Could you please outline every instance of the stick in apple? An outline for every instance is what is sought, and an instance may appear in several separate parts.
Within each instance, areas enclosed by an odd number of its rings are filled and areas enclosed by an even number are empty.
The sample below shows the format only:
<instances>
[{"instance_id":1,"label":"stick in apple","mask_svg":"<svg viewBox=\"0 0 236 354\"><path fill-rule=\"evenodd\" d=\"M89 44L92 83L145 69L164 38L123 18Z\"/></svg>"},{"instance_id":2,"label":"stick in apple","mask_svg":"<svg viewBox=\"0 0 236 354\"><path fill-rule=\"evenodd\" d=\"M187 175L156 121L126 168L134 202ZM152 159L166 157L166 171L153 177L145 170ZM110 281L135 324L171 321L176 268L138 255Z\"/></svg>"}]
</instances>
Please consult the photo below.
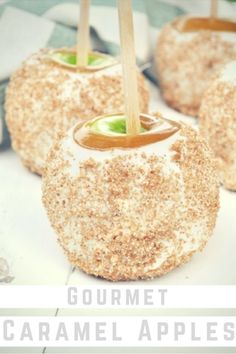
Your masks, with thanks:
<instances>
[{"instance_id":1,"label":"stick in apple","mask_svg":"<svg viewBox=\"0 0 236 354\"><path fill-rule=\"evenodd\" d=\"M210 13L211 19L215 19L217 18L218 10L218 0L211 0L211 8Z\"/></svg>"},{"instance_id":2,"label":"stick in apple","mask_svg":"<svg viewBox=\"0 0 236 354\"><path fill-rule=\"evenodd\" d=\"M121 53L123 72L123 81L125 100L125 113L127 118L126 129L128 135L136 135L140 133L140 121L139 100L138 93L137 74L135 53L134 38L133 20L132 11L132 5L131 0L118 0L119 24L120 31Z\"/></svg>"},{"instance_id":3,"label":"stick in apple","mask_svg":"<svg viewBox=\"0 0 236 354\"><path fill-rule=\"evenodd\" d=\"M76 63L78 67L84 67L88 65L88 54L90 45L89 44L89 16L90 0L80 0L80 12L78 28L77 37L77 58Z\"/></svg>"}]
</instances>

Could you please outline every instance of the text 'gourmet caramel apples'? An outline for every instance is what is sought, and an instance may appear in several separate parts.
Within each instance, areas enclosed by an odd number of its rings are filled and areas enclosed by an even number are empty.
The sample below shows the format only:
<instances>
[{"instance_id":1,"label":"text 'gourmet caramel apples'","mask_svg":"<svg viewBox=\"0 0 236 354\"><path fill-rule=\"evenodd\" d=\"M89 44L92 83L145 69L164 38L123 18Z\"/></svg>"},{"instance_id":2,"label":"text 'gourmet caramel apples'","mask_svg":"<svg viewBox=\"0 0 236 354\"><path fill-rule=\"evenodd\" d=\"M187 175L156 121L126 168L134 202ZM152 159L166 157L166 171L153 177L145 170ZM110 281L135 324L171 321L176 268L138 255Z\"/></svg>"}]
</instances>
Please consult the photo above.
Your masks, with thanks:
<instances>
[{"instance_id":1,"label":"text 'gourmet caramel apples'","mask_svg":"<svg viewBox=\"0 0 236 354\"><path fill-rule=\"evenodd\" d=\"M221 66L231 60L236 59L236 23L226 20L216 18L213 15L208 18L195 18L188 16L179 17L172 22L164 26L159 36L156 53L156 62L162 93L167 103L174 108L188 115L197 116L204 91L207 89L209 83Z\"/></svg>"},{"instance_id":2,"label":"text 'gourmet caramel apples'","mask_svg":"<svg viewBox=\"0 0 236 354\"><path fill-rule=\"evenodd\" d=\"M190 259L193 254L203 248L211 235L215 224L219 201L219 186L214 161L205 141L191 128L161 117L153 117L139 112L137 81L134 51L131 4L129 0L118 0L125 99L125 113L108 114L77 124L56 143L49 153L43 181L43 201L51 224L57 234L59 242L72 264L90 274L115 281L152 278L166 273Z\"/></svg>"},{"instance_id":3,"label":"text 'gourmet caramel apples'","mask_svg":"<svg viewBox=\"0 0 236 354\"><path fill-rule=\"evenodd\" d=\"M211 84L203 97L199 115L200 133L207 139L217 158L219 171L222 183L228 189L236 190L236 61L232 61L223 68L216 79Z\"/></svg>"},{"instance_id":4,"label":"text 'gourmet caramel apples'","mask_svg":"<svg viewBox=\"0 0 236 354\"><path fill-rule=\"evenodd\" d=\"M11 136L13 148L20 156L24 164L31 170L41 175L44 168L47 154L54 141L61 133L65 132L77 122L103 114L124 110L122 82L122 69L120 64L112 57L99 53L89 51L85 38L88 43L88 19L85 21L86 16L88 17L88 0L81 1L82 11L85 4L85 11L81 19L82 25L79 32L79 41L77 50L65 48L54 50L45 49L27 59L17 71L12 75L6 97L6 120ZM140 105L143 111L147 111L149 98L148 90L143 77L139 72L138 77L140 100Z\"/></svg>"}]
</instances>

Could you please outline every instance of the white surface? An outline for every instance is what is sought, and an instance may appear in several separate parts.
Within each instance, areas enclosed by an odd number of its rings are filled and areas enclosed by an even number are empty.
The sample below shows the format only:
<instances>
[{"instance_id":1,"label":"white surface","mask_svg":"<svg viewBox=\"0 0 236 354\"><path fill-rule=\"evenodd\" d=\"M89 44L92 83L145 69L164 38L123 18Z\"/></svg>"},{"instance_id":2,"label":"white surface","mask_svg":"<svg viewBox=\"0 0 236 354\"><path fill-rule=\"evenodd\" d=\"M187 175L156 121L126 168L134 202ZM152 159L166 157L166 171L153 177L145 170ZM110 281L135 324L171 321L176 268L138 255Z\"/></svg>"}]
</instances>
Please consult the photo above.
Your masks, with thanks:
<instances>
[{"instance_id":1,"label":"white surface","mask_svg":"<svg viewBox=\"0 0 236 354\"><path fill-rule=\"evenodd\" d=\"M97 284L101 285L110 282L89 276L78 270L72 271L61 249L56 241L56 237L48 222L41 200L41 179L24 168L16 154L12 150L0 152L0 258L6 259L9 265L9 276L14 278L10 283L22 285L43 284L61 285L66 284ZM202 285L213 284L217 285L236 284L236 259L235 255L236 243L236 220L235 216L236 206L236 193L228 191L221 188L221 208L214 233L208 244L202 253L195 255L190 262L161 278L148 281L129 282L130 286L138 284L145 284ZM152 95L151 111L161 111L168 118L180 119L191 124L196 124L194 119L182 115L167 107L161 99L159 94L155 88ZM4 279L0 271L0 281ZM123 283L119 282L117 286Z\"/></svg>"},{"instance_id":2,"label":"white surface","mask_svg":"<svg viewBox=\"0 0 236 354\"><path fill-rule=\"evenodd\" d=\"M12 151L8 151L0 153L0 179L1 183L0 192L0 257L7 259L10 269L10 276L14 277L13 284L64 284L67 278L70 267L63 255L62 251L57 245L55 236L49 225L48 221L41 202L41 179L37 176L27 171L21 164L16 154Z\"/></svg>"}]
</instances>

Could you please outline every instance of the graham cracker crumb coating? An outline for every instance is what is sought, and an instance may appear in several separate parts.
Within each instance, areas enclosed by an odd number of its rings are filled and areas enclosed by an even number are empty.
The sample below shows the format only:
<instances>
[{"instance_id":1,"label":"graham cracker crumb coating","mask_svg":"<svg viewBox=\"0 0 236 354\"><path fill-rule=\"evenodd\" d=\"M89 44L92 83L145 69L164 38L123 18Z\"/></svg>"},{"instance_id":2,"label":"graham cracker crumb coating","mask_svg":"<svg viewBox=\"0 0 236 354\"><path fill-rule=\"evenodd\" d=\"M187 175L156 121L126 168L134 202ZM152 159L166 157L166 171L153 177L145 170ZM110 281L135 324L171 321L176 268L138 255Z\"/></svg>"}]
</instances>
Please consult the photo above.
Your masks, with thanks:
<instances>
[{"instance_id":1,"label":"graham cracker crumb coating","mask_svg":"<svg viewBox=\"0 0 236 354\"><path fill-rule=\"evenodd\" d=\"M225 188L233 190L236 190L236 85L229 82L226 82L216 79L208 89L203 98L199 115L200 133L207 139L209 144L214 152L216 157L221 181Z\"/></svg>"},{"instance_id":2,"label":"graham cracker crumb coating","mask_svg":"<svg viewBox=\"0 0 236 354\"><path fill-rule=\"evenodd\" d=\"M124 111L124 103L122 84L122 72L120 64L96 72L78 73L52 62L48 57L48 49L45 49L27 59L17 71L12 76L7 91L5 107L6 111L6 120L11 136L13 149L18 153L22 160L23 164L33 171L41 175L44 167L47 154L54 141L60 132L65 132L76 123L79 119L83 120L107 113ZM148 111L149 94L143 77L140 73L138 77L140 97L140 109L144 112Z\"/></svg>"},{"instance_id":3,"label":"graham cracker crumb coating","mask_svg":"<svg viewBox=\"0 0 236 354\"><path fill-rule=\"evenodd\" d=\"M114 281L153 278L164 274L189 260L195 252L202 250L213 231L219 206L219 186L214 159L205 142L193 129L183 125L177 138L162 155L158 153L159 143L152 144L150 149L131 149L125 153L120 151L110 152L109 157L99 159L95 157L94 151L84 149L79 146L70 148L71 136L67 135L52 148L48 156L47 165L43 179L43 202L52 226L56 233L60 244L72 265L78 267L87 273Z\"/></svg>"}]
</instances>

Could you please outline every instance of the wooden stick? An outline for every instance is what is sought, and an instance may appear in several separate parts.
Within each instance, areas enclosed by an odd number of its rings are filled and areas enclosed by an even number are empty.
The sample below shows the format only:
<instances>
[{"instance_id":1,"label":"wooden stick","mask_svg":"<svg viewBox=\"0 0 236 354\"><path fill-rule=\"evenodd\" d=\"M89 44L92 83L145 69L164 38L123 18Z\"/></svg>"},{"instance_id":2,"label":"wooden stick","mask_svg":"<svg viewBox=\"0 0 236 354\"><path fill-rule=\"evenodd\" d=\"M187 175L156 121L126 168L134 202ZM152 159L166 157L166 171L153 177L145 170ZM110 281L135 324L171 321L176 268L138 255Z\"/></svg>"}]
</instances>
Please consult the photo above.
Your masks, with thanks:
<instances>
[{"instance_id":1,"label":"wooden stick","mask_svg":"<svg viewBox=\"0 0 236 354\"><path fill-rule=\"evenodd\" d=\"M216 19L218 14L218 0L211 0L211 4L210 15L212 19Z\"/></svg>"},{"instance_id":2,"label":"wooden stick","mask_svg":"<svg viewBox=\"0 0 236 354\"><path fill-rule=\"evenodd\" d=\"M132 11L132 5L131 0L118 0L119 23L120 33L121 50L121 54L123 73L123 81L125 100L125 113L127 118L126 129L128 135L136 135L140 133L140 122L139 99L138 91L137 74L135 53L134 38L133 20Z\"/></svg>"},{"instance_id":3,"label":"wooden stick","mask_svg":"<svg viewBox=\"0 0 236 354\"><path fill-rule=\"evenodd\" d=\"M77 37L77 58L76 63L78 67L84 67L88 65L88 54L90 46L89 41L89 16L90 0L80 0L80 13L78 26Z\"/></svg>"}]
</instances>

